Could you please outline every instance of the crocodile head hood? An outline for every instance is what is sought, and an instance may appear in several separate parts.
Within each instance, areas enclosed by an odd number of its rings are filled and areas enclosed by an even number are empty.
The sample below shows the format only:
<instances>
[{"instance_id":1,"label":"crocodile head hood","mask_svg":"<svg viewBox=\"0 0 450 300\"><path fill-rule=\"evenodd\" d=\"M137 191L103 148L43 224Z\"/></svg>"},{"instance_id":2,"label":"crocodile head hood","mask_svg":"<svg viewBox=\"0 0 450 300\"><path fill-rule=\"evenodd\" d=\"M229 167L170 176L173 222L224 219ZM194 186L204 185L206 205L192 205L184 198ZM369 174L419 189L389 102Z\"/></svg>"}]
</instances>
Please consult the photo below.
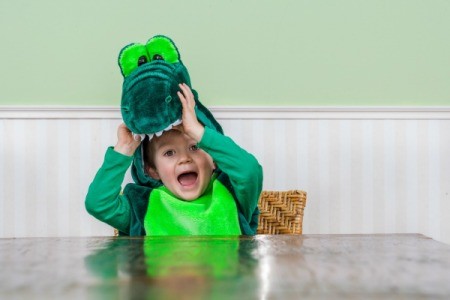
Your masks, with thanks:
<instances>
[{"instance_id":1,"label":"crocodile head hood","mask_svg":"<svg viewBox=\"0 0 450 300\"><path fill-rule=\"evenodd\" d=\"M186 83L192 90L196 104L195 110L198 119L203 125L222 133L222 129L211 113L199 100L198 94L192 87L188 71L182 62L178 49L172 40L166 36L158 35L149 39L146 44L133 43L126 46L120 51L118 61L124 79L122 91L121 110L123 121L133 134L141 136L142 141L146 135L151 138L155 135L159 136L166 130L170 130L173 126L181 123L182 111L182 106L177 94L180 83ZM136 151L131 172L136 184L152 187L160 186L161 182L153 179L144 172L142 147L140 146Z\"/></svg>"}]
</instances>

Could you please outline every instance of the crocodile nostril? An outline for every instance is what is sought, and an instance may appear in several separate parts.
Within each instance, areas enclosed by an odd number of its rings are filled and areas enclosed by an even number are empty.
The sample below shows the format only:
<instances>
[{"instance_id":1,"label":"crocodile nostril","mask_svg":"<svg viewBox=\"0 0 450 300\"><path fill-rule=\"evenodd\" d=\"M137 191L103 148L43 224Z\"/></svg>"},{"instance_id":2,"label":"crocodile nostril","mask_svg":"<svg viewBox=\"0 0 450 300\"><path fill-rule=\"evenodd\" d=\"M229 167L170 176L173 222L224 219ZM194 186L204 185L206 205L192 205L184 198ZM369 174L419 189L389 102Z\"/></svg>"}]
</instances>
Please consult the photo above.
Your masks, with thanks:
<instances>
[{"instance_id":1,"label":"crocodile nostril","mask_svg":"<svg viewBox=\"0 0 450 300\"><path fill-rule=\"evenodd\" d=\"M166 103L170 103L172 101L172 97L170 95L166 97L165 100Z\"/></svg>"}]
</instances>

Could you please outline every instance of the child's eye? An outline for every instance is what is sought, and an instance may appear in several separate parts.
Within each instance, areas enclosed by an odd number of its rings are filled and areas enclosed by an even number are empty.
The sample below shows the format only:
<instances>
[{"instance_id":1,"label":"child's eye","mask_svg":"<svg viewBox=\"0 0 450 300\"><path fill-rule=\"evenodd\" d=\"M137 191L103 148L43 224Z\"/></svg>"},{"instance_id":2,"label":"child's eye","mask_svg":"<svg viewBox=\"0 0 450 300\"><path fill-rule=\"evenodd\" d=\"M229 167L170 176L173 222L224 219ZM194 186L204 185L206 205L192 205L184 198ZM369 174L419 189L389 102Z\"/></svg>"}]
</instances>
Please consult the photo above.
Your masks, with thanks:
<instances>
[{"instance_id":1,"label":"child's eye","mask_svg":"<svg viewBox=\"0 0 450 300\"><path fill-rule=\"evenodd\" d=\"M190 146L189 150L192 151L196 151L200 148L196 145L191 145L193 146Z\"/></svg>"},{"instance_id":2,"label":"child's eye","mask_svg":"<svg viewBox=\"0 0 450 300\"><path fill-rule=\"evenodd\" d=\"M162 155L166 156L170 156L169 157L174 155L175 153L173 150L169 150L163 153L165 154Z\"/></svg>"}]
</instances>

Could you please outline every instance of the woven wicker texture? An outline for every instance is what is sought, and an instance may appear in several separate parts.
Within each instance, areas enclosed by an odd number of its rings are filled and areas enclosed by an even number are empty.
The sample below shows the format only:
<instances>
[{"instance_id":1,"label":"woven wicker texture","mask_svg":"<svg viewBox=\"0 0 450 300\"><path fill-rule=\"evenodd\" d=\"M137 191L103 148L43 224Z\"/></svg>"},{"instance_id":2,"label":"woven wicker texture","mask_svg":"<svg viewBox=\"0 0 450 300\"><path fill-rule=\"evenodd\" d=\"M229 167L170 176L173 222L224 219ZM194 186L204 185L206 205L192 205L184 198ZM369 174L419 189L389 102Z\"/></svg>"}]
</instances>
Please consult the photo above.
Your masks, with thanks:
<instances>
[{"instance_id":1,"label":"woven wicker texture","mask_svg":"<svg viewBox=\"0 0 450 300\"><path fill-rule=\"evenodd\" d=\"M258 206L260 210L259 223L257 234L302 234L302 227L304 210L307 196L306 192L299 190L291 190L289 191L263 191L260 197Z\"/></svg>"},{"instance_id":2,"label":"woven wicker texture","mask_svg":"<svg viewBox=\"0 0 450 300\"><path fill-rule=\"evenodd\" d=\"M304 210L306 203L307 194L305 191L297 190L290 190L288 191L263 191L261 194L258 205L260 210L259 223L257 230L257 234L302 234L302 227ZM113 235L118 236L118 232L116 228Z\"/></svg>"}]
</instances>

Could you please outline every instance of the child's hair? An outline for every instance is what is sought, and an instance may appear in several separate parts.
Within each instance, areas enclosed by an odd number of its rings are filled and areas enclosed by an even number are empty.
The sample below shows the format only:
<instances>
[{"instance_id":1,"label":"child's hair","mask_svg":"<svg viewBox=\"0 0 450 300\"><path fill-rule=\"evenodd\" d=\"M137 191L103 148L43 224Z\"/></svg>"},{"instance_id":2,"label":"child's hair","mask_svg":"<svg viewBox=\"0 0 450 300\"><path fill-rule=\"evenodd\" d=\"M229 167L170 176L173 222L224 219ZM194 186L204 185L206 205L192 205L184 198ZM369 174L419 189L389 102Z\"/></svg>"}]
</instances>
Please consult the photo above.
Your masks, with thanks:
<instances>
[{"instance_id":1,"label":"child's hair","mask_svg":"<svg viewBox=\"0 0 450 300\"><path fill-rule=\"evenodd\" d=\"M148 136L147 135L144 139L143 143L142 141L143 152L144 168L146 173L148 174L147 171L149 167L155 169L154 156L154 148ZM155 138L151 139L154 140L154 139Z\"/></svg>"}]
</instances>

